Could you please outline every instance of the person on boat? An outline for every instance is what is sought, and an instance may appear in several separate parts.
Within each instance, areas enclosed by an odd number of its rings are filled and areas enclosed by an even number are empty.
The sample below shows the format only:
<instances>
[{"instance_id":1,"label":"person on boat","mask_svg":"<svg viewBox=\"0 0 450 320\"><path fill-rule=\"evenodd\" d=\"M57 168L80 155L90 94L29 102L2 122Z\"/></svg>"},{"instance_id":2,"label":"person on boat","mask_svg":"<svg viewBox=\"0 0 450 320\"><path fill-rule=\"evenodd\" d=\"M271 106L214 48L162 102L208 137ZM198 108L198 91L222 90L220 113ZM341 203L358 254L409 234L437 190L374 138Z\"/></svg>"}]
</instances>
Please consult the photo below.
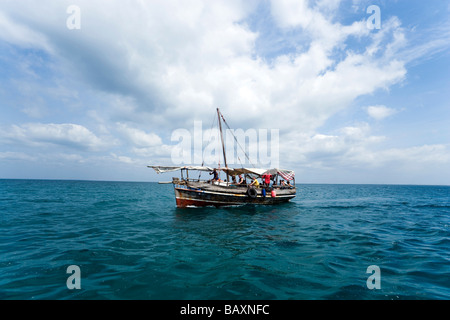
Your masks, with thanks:
<instances>
[{"instance_id":1,"label":"person on boat","mask_svg":"<svg viewBox=\"0 0 450 320\"><path fill-rule=\"evenodd\" d=\"M238 180L238 185L244 184L245 180L242 176L243 175L239 175L238 178L239 182Z\"/></svg>"},{"instance_id":2,"label":"person on boat","mask_svg":"<svg viewBox=\"0 0 450 320\"><path fill-rule=\"evenodd\" d=\"M286 188L286 184L284 180L282 180L280 186L281 184L281 189L285 189Z\"/></svg>"},{"instance_id":3,"label":"person on boat","mask_svg":"<svg viewBox=\"0 0 450 320\"><path fill-rule=\"evenodd\" d=\"M272 183L272 187L274 188L278 188L280 186L277 185L277 181L275 178Z\"/></svg>"},{"instance_id":4,"label":"person on boat","mask_svg":"<svg viewBox=\"0 0 450 320\"><path fill-rule=\"evenodd\" d=\"M255 186L253 187L259 188L260 184L256 177L255 177L253 181L250 185L251 186Z\"/></svg>"},{"instance_id":5,"label":"person on boat","mask_svg":"<svg viewBox=\"0 0 450 320\"><path fill-rule=\"evenodd\" d=\"M214 169L211 173L210 171L210 175L214 175L213 180L212 178L212 182L218 181L219 179L218 173L216 169L214 167Z\"/></svg>"},{"instance_id":6,"label":"person on boat","mask_svg":"<svg viewBox=\"0 0 450 320\"><path fill-rule=\"evenodd\" d=\"M270 186L271 174L267 173L266 172L263 176L262 174L262 177L264 184L265 187L269 187Z\"/></svg>"}]
</instances>

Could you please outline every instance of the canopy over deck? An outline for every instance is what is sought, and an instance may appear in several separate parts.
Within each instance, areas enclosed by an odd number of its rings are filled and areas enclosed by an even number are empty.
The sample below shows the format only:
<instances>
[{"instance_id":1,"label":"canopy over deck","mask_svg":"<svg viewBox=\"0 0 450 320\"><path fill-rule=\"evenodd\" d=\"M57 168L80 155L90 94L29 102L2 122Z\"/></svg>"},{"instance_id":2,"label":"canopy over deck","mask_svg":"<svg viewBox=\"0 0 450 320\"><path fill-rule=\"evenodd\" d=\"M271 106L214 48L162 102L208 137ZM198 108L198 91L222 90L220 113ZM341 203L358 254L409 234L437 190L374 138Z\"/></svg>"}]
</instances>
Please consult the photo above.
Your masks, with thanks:
<instances>
[{"instance_id":1,"label":"canopy over deck","mask_svg":"<svg viewBox=\"0 0 450 320\"><path fill-rule=\"evenodd\" d=\"M173 172L181 170L190 170L203 171L208 172L213 171L213 168L208 167L204 166L148 166L148 168L151 168L155 170L158 174L162 173Z\"/></svg>"},{"instance_id":2,"label":"canopy over deck","mask_svg":"<svg viewBox=\"0 0 450 320\"><path fill-rule=\"evenodd\" d=\"M284 179L289 181L293 180L295 176L295 172L291 170L284 170L276 168L269 169L249 168L224 168L220 170L227 171L229 175L251 174L261 176L265 174L275 175L277 174L281 175Z\"/></svg>"},{"instance_id":3,"label":"canopy over deck","mask_svg":"<svg viewBox=\"0 0 450 320\"><path fill-rule=\"evenodd\" d=\"M251 168L221 168L217 169L225 172L232 176L244 174L252 174L260 176L267 174L275 175L278 174L284 179L289 181L293 180L295 176L295 172L291 170L284 170L276 168L271 169ZM199 171L210 172L214 170L213 168L205 166L147 166L150 168L154 169L158 174L163 173L172 172L182 170L194 170Z\"/></svg>"}]
</instances>

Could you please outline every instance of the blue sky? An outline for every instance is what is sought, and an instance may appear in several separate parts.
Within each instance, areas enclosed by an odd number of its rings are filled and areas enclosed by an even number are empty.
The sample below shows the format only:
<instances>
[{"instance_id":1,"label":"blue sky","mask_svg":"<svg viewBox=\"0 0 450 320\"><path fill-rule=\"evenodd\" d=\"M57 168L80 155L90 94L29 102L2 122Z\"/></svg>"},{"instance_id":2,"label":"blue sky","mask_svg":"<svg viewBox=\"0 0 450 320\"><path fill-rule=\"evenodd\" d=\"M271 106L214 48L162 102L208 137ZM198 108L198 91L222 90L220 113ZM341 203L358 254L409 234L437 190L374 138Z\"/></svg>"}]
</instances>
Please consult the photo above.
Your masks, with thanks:
<instances>
[{"instance_id":1,"label":"blue sky","mask_svg":"<svg viewBox=\"0 0 450 320\"><path fill-rule=\"evenodd\" d=\"M0 178L77 179L143 181L167 180L148 169L147 165L173 165L173 151L178 143L170 138L176 129L193 130L195 121L202 121L204 130L210 128L216 107L220 108L233 128L246 130L279 129L279 161L282 168L295 169L298 183L359 183L450 184L450 76L450 5L444 1L289 0L139 1L17 1L3 0L0 5ZM378 6L381 14L381 29L369 29L366 22L371 16L366 9L372 5ZM71 4L80 8L80 29L69 29L66 24L72 13L66 11Z\"/></svg>"}]
</instances>

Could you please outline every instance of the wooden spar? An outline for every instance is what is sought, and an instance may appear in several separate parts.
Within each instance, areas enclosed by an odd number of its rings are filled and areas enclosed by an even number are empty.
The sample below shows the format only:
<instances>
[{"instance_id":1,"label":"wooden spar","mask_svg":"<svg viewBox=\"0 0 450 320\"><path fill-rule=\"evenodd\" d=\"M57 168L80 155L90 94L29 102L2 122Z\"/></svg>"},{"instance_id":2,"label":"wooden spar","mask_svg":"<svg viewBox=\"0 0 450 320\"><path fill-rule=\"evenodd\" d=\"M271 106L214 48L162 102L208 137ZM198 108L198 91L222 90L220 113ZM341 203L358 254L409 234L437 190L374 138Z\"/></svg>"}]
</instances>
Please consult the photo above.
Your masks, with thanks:
<instances>
[{"instance_id":1,"label":"wooden spar","mask_svg":"<svg viewBox=\"0 0 450 320\"><path fill-rule=\"evenodd\" d=\"M222 144L223 153L225 168L228 169L227 163L225 149L224 141L223 136L222 126L221 121L219 108L217 108L218 119L219 123L219 127L221 136L221 140ZM227 181L227 185L229 182L229 177L228 170L226 171Z\"/></svg>"}]
</instances>

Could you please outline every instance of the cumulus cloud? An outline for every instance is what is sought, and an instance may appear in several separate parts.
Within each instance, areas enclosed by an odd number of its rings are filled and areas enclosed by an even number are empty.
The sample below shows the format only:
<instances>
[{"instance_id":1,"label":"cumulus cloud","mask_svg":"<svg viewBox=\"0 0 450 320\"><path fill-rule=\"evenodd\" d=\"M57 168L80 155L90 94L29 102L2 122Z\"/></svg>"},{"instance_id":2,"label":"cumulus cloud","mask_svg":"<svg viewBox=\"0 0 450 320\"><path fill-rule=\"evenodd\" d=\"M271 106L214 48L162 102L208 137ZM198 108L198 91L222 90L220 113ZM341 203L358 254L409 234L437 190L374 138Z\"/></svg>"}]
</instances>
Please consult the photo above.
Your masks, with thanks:
<instances>
[{"instance_id":1,"label":"cumulus cloud","mask_svg":"<svg viewBox=\"0 0 450 320\"><path fill-rule=\"evenodd\" d=\"M344 127L336 131L335 134L322 134L318 133L311 136L303 134L292 134L289 139L293 147L283 155L283 158L291 158L290 161L300 163L304 166L310 167L311 166L319 168L332 168L336 166L342 167L343 166L367 164L368 160L372 155L371 151L377 148L386 138L383 136L374 135L371 131L370 127L366 122L359 125Z\"/></svg>"},{"instance_id":2,"label":"cumulus cloud","mask_svg":"<svg viewBox=\"0 0 450 320\"><path fill-rule=\"evenodd\" d=\"M0 39L8 42L20 46L24 48L37 48L52 52L52 48L44 34L37 32L31 28L25 25L16 22L2 12L0 12Z\"/></svg>"},{"instance_id":3,"label":"cumulus cloud","mask_svg":"<svg viewBox=\"0 0 450 320\"><path fill-rule=\"evenodd\" d=\"M395 109L389 108L383 105L379 105L375 106L370 106L366 108L368 115L376 120L382 120L390 116L391 116L397 112Z\"/></svg>"},{"instance_id":4,"label":"cumulus cloud","mask_svg":"<svg viewBox=\"0 0 450 320\"><path fill-rule=\"evenodd\" d=\"M157 135L153 133L148 133L136 128L129 127L129 126L123 123L117 123L117 129L124 135L127 140L135 146L141 148L158 146L162 144L161 138Z\"/></svg>"},{"instance_id":5,"label":"cumulus cloud","mask_svg":"<svg viewBox=\"0 0 450 320\"><path fill-rule=\"evenodd\" d=\"M409 54L401 54L408 42L400 20L394 17L384 19L382 30L373 32L367 28L364 15L347 24L336 18L335 12L343 3L339 0L321 0L313 3L305 0L277 0L262 2L234 0L192 1L161 0L147 1L126 0L102 2L79 0L77 4L81 10L81 30L68 30L66 25L68 1L3 0L0 16L0 40L21 48L34 48L43 55L39 57L53 66L41 73L42 77L49 73L56 78L54 87L65 94L48 94L49 82L34 77L34 90L24 91L26 79L17 82L23 101L29 101L44 92L46 98L38 104L19 107L25 115L42 119L52 113L53 100L76 99L79 103L70 109L77 116L86 114L90 120L60 121L66 124L16 124L1 132L3 141L17 141L35 146L46 145L62 146L87 151L103 151L112 147L116 148L111 157L119 162L132 163L132 156L144 159L167 159L172 147L169 143L170 132L178 128L190 129L197 119L209 125L216 107L220 108L234 129L263 128L280 129L280 151L288 165L316 160L322 164L331 163L330 159L362 161L358 155L364 154L375 157L372 152L384 138L372 133L368 125L350 125L331 134L321 134L321 127L336 114L348 108L355 99L388 88L405 80ZM295 45L288 48L259 24L251 23L248 18L261 6L266 6L275 34L283 39L288 35L295 37ZM394 114L396 110L379 104L365 109L370 117L380 121ZM270 57L258 46L258 42L279 47ZM349 49L349 42L358 43ZM297 151L294 156L287 154L293 150Z\"/></svg>"},{"instance_id":6,"label":"cumulus cloud","mask_svg":"<svg viewBox=\"0 0 450 320\"><path fill-rule=\"evenodd\" d=\"M255 50L255 41L265 35L253 29L244 21L255 6L254 2L240 1L189 2L167 1L137 2L133 1L111 1L105 6L82 0L78 3L82 14L81 30L70 31L61 23L66 16L64 3L49 2L45 5L26 2L27 6L20 5L20 13L14 2L7 2L6 9L23 24L32 24L34 32L45 38L71 73L79 76L97 89L125 99L133 98L127 115L136 122L147 114L152 126L165 128L169 124L175 127L190 125L194 119L208 119L216 107L220 107L237 126L248 127L248 120L253 119L262 125L280 128L285 122L279 115L291 119L292 126L299 126L307 130L315 130L329 117L360 95L371 93L380 88L385 88L403 79L406 70L400 60L387 61L364 52L346 52L343 58L337 59L334 52L342 50L348 37L373 37L362 20L346 25L331 22L323 12L327 8L336 8L340 1L322 1L314 8L306 1L271 1L271 11L280 28L290 28L309 36L304 50L279 55L272 61L266 61ZM49 18L40 19L43 9ZM117 20L128 22L116 24ZM387 34L393 30L386 27ZM242 109L247 112L243 118ZM137 112L143 116L136 117Z\"/></svg>"},{"instance_id":7,"label":"cumulus cloud","mask_svg":"<svg viewBox=\"0 0 450 320\"><path fill-rule=\"evenodd\" d=\"M385 150L379 152L378 163L379 165L383 164L387 164L395 162L399 164L424 164L429 165L433 163L438 164L450 164L450 152L448 145L440 144L435 144L433 145L428 145L418 146L407 148L393 148Z\"/></svg>"},{"instance_id":8,"label":"cumulus cloud","mask_svg":"<svg viewBox=\"0 0 450 320\"><path fill-rule=\"evenodd\" d=\"M93 151L97 151L111 145L106 141L101 139L94 134L89 130L83 126L75 124L55 124L29 123L28 124L18 125L13 125L7 128L2 128L0 131L0 138L7 143L11 143L18 142L27 145L36 146L55 145L82 150Z\"/></svg>"},{"instance_id":9,"label":"cumulus cloud","mask_svg":"<svg viewBox=\"0 0 450 320\"><path fill-rule=\"evenodd\" d=\"M356 183L400 183L442 183L447 184L446 172L450 167L450 146L445 144L431 144L409 147L396 147L386 148L384 143L390 139L383 135L376 135L368 123L341 128L332 134L316 134L311 136L299 134L292 134L288 139L290 147L280 157L290 163L294 163L300 168L298 175L305 181L314 181L329 182L331 178L344 182L352 181ZM416 180L420 176L420 182Z\"/></svg>"}]
</instances>

